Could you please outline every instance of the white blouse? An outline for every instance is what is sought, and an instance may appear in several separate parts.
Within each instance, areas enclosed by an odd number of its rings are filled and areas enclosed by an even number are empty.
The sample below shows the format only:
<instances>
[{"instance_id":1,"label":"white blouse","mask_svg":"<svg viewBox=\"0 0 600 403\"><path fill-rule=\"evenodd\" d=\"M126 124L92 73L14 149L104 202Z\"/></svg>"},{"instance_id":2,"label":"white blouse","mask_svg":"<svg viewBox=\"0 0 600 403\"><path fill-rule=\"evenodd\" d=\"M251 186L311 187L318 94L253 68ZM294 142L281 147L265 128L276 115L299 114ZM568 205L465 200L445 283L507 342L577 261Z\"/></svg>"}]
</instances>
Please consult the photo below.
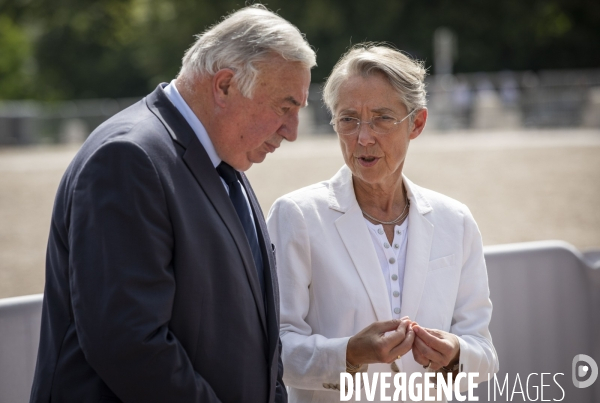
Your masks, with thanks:
<instances>
[{"instance_id":1,"label":"white blouse","mask_svg":"<svg viewBox=\"0 0 600 403\"><path fill-rule=\"evenodd\" d=\"M393 318L399 319L401 311L402 293L403 288L407 246L407 240L408 218L400 225L396 225L394 229L394 236L392 244L389 243L382 224L374 224L365 218L375 249L384 278L386 282Z\"/></svg>"}]
</instances>

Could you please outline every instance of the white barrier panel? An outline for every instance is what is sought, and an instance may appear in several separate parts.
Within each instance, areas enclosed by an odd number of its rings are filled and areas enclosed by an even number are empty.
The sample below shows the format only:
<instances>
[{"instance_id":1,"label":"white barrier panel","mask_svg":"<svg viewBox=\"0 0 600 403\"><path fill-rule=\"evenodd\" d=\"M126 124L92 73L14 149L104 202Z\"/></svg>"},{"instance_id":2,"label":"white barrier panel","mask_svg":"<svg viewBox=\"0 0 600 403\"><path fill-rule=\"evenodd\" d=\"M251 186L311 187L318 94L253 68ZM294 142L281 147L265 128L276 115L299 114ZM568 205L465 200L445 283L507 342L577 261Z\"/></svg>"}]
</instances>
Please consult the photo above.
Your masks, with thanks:
<instances>
[{"instance_id":1,"label":"white barrier panel","mask_svg":"<svg viewBox=\"0 0 600 403\"><path fill-rule=\"evenodd\" d=\"M42 302L43 294L34 295L12 298L0 299L0 403L15 403L28 402L35 368L40 332Z\"/></svg>"},{"instance_id":2,"label":"white barrier panel","mask_svg":"<svg viewBox=\"0 0 600 403\"><path fill-rule=\"evenodd\" d=\"M571 245L561 241L545 241L486 247L485 252L493 310L490 328L500 363L497 384L506 386L502 393L494 390L495 384L482 384L476 390L480 402L539 401L545 400L584 403L600 403L600 380L585 389L574 386L575 357L583 355L590 356L600 363L600 250L582 254ZM0 403L28 403L39 341L42 294L23 297L0 299Z\"/></svg>"},{"instance_id":3,"label":"white barrier panel","mask_svg":"<svg viewBox=\"0 0 600 403\"><path fill-rule=\"evenodd\" d=\"M481 401L505 402L510 401L535 401L538 393L538 401L542 401L541 390L545 384L543 400L585 403L600 402L600 381L587 388L576 388L572 380L572 364L575 356L585 353L600 362L600 273L595 262L597 251L585 256L568 243L557 241L544 241L486 247L485 252L493 311L490 329L500 364L500 370L497 377L500 387L505 381L509 390L500 395L497 390L494 399L493 384L490 390L491 399L488 400L488 385L481 385L478 390Z\"/></svg>"}]
</instances>

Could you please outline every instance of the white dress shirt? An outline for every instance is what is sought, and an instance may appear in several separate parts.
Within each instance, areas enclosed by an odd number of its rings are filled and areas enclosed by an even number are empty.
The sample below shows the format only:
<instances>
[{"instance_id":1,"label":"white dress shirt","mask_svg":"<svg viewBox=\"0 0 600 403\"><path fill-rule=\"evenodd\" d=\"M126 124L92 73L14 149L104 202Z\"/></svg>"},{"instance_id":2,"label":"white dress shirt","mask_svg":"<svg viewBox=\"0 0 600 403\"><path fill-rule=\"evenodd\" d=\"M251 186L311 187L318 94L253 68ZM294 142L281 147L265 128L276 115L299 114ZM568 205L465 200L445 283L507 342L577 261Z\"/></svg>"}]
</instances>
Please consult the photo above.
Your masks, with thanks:
<instances>
[{"instance_id":1,"label":"white dress shirt","mask_svg":"<svg viewBox=\"0 0 600 403\"><path fill-rule=\"evenodd\" d=\"M176 80L172 80L163 90L171 102L182 115L193 130L207 153L215 169L222 161L218 155L208 134L202 123L188 105L180 94L175 84Z\"/></svg>"},{"instance_id":2,"label":"white dress shirt","mask_svg":"<svg viewBox=\"0 0 600 403\"><path fill-rule=\"evenodd\" d=\"M365 218L375 249L387 288L393 318L397 319L401 318L402 293L404 280L404 275L406 259L408 216L401 225L396 225L394 229L394 236L392 244L389 243L382 224L374 224Z\"/></svg>"},{"instance_id":3,"label":"white dress shirt","mask_svg":"<svg viewBox=\"0 0 600 403\"><path fill-rule=\"evenodd\" d=\"M207 153L215 169L223 161L218 155L210 138L206 130L201 122L180 94L175 84L176 80L172 80L163 90L171 102L182 115L193 130ZM242 191L247 203L248 209L252 214L252 209L244 186L241 186ZM221 176L221 180L228 194L229 194L229 187ZM252 219L252 221L256 233L256 225Z\"/></svg>"}]
</instances>

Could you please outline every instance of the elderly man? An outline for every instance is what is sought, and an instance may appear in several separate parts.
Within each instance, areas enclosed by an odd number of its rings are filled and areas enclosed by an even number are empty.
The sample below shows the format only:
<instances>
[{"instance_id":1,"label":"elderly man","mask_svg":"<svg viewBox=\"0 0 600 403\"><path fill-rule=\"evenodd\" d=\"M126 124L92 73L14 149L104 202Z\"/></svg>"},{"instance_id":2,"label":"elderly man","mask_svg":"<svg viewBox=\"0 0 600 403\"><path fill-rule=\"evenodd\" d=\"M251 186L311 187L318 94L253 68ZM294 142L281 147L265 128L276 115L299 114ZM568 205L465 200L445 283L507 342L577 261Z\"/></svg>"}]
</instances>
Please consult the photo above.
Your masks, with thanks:
<instances>
[{"instance_id":1,"label":"elderly man","mask_svg":"<svg viewBox=\"0 0 600 403\"><path fill-rule=\"evenodd\" d=\"M296 27L259 5L240 10L202 34L185 55L179 77L168 85L162 84L146 98L108 120L91 134L65 173L56 197L48 246L46 280L40 346L31 402L286 402L280 357L278 288L273 251L260 208L243 171L262 160L284 140L296 140L299 109L306 104L311 69L315 64L315 54Z\"/></svg>"}]
</instances>

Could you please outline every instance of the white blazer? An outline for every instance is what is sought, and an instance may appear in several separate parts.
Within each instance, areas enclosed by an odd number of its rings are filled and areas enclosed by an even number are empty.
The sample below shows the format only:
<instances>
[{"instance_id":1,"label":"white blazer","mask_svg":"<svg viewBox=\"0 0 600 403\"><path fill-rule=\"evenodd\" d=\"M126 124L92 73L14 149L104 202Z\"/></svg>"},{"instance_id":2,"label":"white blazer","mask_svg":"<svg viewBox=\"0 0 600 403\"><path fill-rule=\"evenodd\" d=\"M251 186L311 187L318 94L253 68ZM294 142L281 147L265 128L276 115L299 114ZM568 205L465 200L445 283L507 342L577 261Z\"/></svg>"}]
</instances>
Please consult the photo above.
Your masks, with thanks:
<instances>
[{"instance_id":1,"label":"white blazer","mask_svg":"<svg viewBox=\"0 0 600 403\"><path fill-rule=\"evenodd\" d=\"M280 198L274 204L268 216L268 230L275 246L281 299L281 321L280 334L283 346L284 381L289 388L290 402L340 402L340 373L345 371L346 349L349 338L373 322L393 319L387 288L372 240L354 193L351 170L345 165L332 179L295 191ZM407 254L400 316L408 316L424 327L439 329L458 335L460 345L460 372L479 372L478 383L487 380L487 375L498 371L498 361L488 328L492 311L480 233L470 212L466 206L446 196L417 186L403 177L410 201ZM395 362L401 372L411 373L426 371L409 353ZM392 372L389 364L370 364L367 372ZM461 382L461 390L466 390L466 382ZM393 385L387 396L393 395Z\"/></svg>"}]
</instances>

